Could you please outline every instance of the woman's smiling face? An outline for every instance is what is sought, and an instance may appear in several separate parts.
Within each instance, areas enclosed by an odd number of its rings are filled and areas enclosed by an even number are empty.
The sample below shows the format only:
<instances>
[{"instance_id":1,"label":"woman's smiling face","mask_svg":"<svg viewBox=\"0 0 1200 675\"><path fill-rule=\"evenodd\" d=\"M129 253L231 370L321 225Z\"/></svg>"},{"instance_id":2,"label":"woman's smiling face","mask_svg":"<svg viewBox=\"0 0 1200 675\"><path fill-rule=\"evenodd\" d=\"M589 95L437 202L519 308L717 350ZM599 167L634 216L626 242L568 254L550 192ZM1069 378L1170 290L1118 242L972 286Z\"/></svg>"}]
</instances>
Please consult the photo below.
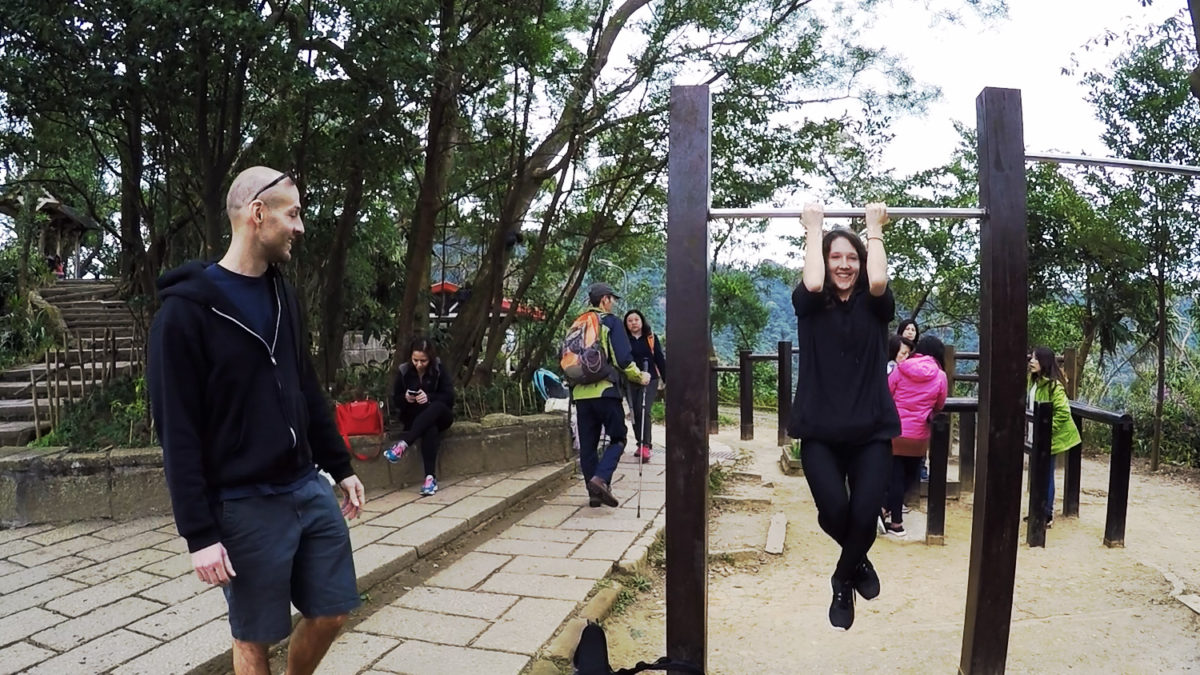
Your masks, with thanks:
<instances>
[{"instance_id":1,"label":"woman's smiling face","mask_svg":"<svg viewBox=\"0 0 1200 675\"><path fill-rule=\"evenodd\" d=\"M848 297L853 290L860 272L861 264L858 253L849 240L844 237L837 237L831 243L828 258L826 262L828 272L833 282L838 295L844 299Z\"/></svg>"}]
</instances>

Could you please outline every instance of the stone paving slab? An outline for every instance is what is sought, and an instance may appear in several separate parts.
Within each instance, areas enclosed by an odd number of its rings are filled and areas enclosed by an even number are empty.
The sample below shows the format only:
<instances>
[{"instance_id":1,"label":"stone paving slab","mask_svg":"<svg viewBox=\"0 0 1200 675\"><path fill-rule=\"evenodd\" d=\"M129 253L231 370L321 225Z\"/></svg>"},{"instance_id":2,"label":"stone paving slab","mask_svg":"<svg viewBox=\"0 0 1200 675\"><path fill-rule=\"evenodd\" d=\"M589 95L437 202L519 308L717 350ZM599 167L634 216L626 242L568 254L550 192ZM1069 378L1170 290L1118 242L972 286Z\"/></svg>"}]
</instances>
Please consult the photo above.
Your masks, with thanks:
<instances>
[{"instance_id":1,"label":"stone paving slab","mask_svg":"<svg viewBox=\"0 0 1200 675\"><path fill-rule=\"evenodd\" d=\"M321 675L355 675L363 671L387 652L396 646L396 640L363 632L352 631L340 635L327 653L318 670ZM113 675L124 675L118 672Z\"/></svg>"},{"instance_id":2,"label":"stone paving slab","mask_svg":"<svg viewBox=\"0 0 1200 675\"><path fill-rule=\"evenodd\" d=\"M382 658L375 667L382 671L392 673L405 673L411 675L469 675L473 674L502 675L517 675L522 672L530 660L528 656L467 648L449 646L414 640L408 640Z\"/></svg>"},{"instance_id":3,"label":"stone paving slab","mask_svg":"<svg viewBox=\"0 0 1200 675\"><path fill-rule=\"evenodd\" d=\"M424 557L434 550L440 549L444 545L467 531L467 520L455 518L444 518L439 516L427 517L413 523L382 539L380 543L394 545L415 547L419 556Z\"/></svg>"},{"instance_id":4,"label":"stone paving slab","mask_svg":"<svg viewBox=\"0 0 1200 675\"><path fill-rule=\"evenodd\" d=\"M595 580L525 574L513 574L501 572L493 575L480 585L479 590L496 593L520 594L526 597L535 597L552 599L571 600L577 602L582 601L595 586Z\"/></svg>"},{"instance_id":5,"label":"stone paving slab","mask_svg":"<svg viewBox=\"0 0 1200 675\"><path fill-rule=\"evenodd\" d=\"M30 636L31 641L39 645L49 647L60 652L69 650L118 628L123 627L141 618L163 609L162 604L134 597L130 597L99 608L43 631Z\"/></svg>"},{"instance_id":6,"label":"stone paving slab","mask_svg":"<svg viewBox=\"0 0 1200 675\"><path fill-rule=\"evenodd\" d=\"M24 643L18 643L0 650L0 674L7 675L24 671L25 668L45 660L54 655L54 652Z\"/></svg>"},{"instance_id":7,"label":"stone paving slab","mask_svg":"<svg viewBox=\"0 0 1200 675\"><path fill-rule=\"evenodd\" d=\"M173 640L159 646L124 664L113 671L113 675L158 675L171 672L185 672L204 665L229 651L232 639L228 622L223 617L212 621Z\"/></svg>"},{"instance_id":8,"label":"stone paving slab","mask_svg":"<svg viewBox=\"0 0 1200 675\"><path fill-rule=\"evenodd\" d=\"M47 609L73 617L82 615L96 608L136 594L140 591L162 582L160 578L140 571L135 571L130 573L61 597L45 605Z\"/></svg>"},{"instance_id":9,"label":"stone paving slab","mask_svg":"<svg viewBox=\"0 0 1200 675\"><path fill-rule=\"evenodd\" d=\"M227 607L222 590L214 587L201 594L131 624L130 629L165 641L174 639L226 613Z\"/></svg>"},{"instance_id":10,"label":"stone paving slab","mask_svg":"<svg viewBox=\"0 0 1200 675\"><path fill-rule=\"evenodd\" d=\"M90 561L73 556L71 557L61 558L34 568L25 569L0 577L0 614L6 614L5 596L19 590L90 565Z\"/></svg>"},{"instance_id":11,"label":"stone paving slab","mask_svg":"<svg viewBox=\"0 0 1200 675\"><path fill-rule=\"evenodd\" d=\"M436 515L443 517L461 518L467 521L469 527L473 528L497 515L506 505L505 499L498 497L481 497L472 495L464 498L457 503L448 506Z\"/></svg>"},{"instance_id":12,"label":"stone paving slab","mask_svg":"<svg viewBox=\"0 0 1200 675\"><path fill-rule=\"evenodd\" d=\"M8 645L42 630L66 621L69 617L37 607L32 607L0 618L0 646Z\"/></svg>"},{"instance_id":13,"label":"stone paving slab","mask_svg":"<svg viewBox=\"0 0 1200 675\"><path fill-rule=\"evenodd\" d=\"M586 560L558 558L560 559L529 556L517 556L501 570L505 573L515 574L532 574L569 577L598 580L612 570L612 560Z\"/></svg>"},{"instance_id":14,"label":"stone paving slab","mask_svg":"<svg viewBox=\"0 0 1200 675\"><path fill-rule=\"evenodd\" d=\"M475 550L486 552L511 555L526 555L544 557L564 557L570 555L578 545L573 543L538 541L530 541L502 538L497 538L486 542Z\"/></svg>"},{"instance_id":15,"label":"stone paving slab","mask_svg":"<svg viewBox=\"0 0 1200 675\"><path fill-rule=\"evenodd\" d=\"M475 647L516 652L532 655L553 637L554 633L569 613L574 610L577 603L568 601L536 598L523 598L476 640L471 645Z\"/></svg>"},{"instance_id":16,"label":"stone paving slab","mask_svg":"<svg viewBox=\"0 0 1200 675\"><path fill-rule=\"evenodd\" d=\"M151 638L122 629L105 635L84 645L43 662L27 672L31 675L62 675L68 673L99 673L104 672L121 663L156 646L157 642Z\"/></svg>"},{"instance_id":17,"label":"stone paving slab","mask_svg":"<svg viewBox=\"0 0 1200 675\"><path fill-rule=\"evenodd\" d=\"M432 638L443 644L464 646L489 627L489 622L471 617L452 616L435 612L409 609L393 604L380 609L356 626L355 631L400 638L411 639Z\"/></svg>"},{"instance_id":18,"label":"stone paving slab","mask_svg":"<svg viewBox=\"0 0 1200 675\"><path fill-rule=\"evenodd\" d=\"M400 597L394 604L411 609L431 609L442 613L483 619L496 620L521 598L517 595L510 595L429 587L417 587Z\"/></svg>"},{"instance_id":19,"label":"stone paving slab","mask_svg":"<svg viewBox=\"0 0 1200 675\"><path fill-rule=\"evenodd\" d=\"M449 567L428 580L428 585L459 589L470 589L485 579L496 570L511 560L511 556L491 554L479 552L470 552L454 563Z\"/></svg>"}]
</instances>

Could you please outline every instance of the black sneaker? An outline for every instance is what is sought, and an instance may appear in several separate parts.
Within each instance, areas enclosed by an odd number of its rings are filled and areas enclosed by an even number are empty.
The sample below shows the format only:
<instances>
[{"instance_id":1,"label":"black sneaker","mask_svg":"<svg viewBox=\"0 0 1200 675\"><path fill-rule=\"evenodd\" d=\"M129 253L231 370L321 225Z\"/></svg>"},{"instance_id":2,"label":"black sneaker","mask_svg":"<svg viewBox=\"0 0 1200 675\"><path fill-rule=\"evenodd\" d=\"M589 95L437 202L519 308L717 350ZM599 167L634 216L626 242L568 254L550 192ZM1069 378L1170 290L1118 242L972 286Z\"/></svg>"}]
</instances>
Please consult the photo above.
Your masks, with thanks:
<instances>
[{"instance_id":1,"label":"black sneaker","mask_svg":"<svg viewBox=\"0 0 1200 675\"><path fill-rule=\"evenodd\" d=\"M835 577L832 581L832 600L829 611L829 619L832 627L837 630L847 630L852 626L854 619L854 589L852 583L838 581Z\"/></svg>"},{"instance_id":2,"label":"black sneaker","mask_svg":"<svg viewBox=\"0 0 1200 675\"><path fill-rule=\"evenodd\" d=\"M881 587L879 578L871 563L865 557L863 561L855 571L855 575L853 581L854 589L866 600L872 600L880 594Z\"/></svg>"},{"instance_id":3,"label":"black sneaker","mask_svg":"<svg viewBox=\"0 0 1200 675\"><path fill-rule=\"evenodd\" d=\"M608 484L602 479L595 475L588 483L589 492L594 498L598 498L603 504L612 507L618 507L619 503L611 491Z\"/></svg>"}]
</instances>

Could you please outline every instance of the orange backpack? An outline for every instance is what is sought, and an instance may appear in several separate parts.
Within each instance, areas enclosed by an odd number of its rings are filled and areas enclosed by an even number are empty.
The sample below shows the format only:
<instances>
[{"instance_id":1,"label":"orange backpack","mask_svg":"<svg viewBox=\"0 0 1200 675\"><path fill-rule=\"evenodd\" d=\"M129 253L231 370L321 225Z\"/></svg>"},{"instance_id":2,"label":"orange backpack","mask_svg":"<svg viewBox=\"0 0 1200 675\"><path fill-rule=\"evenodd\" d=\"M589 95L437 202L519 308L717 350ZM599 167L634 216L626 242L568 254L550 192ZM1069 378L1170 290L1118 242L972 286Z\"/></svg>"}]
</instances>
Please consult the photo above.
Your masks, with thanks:
<instances>
[{"instance_id":1,"label":"orange backpack","mask_svg":"<svg viewBox=\"0 0 1200 675\"><path fill-rule=\"evenodd\" d=\"M611 370L603 341L603 328L598 311L588 310L575 319L568 330L562 346L560 362L561 369L571 384L589 384L607 379Z\"/></svg>"}]
</instances>

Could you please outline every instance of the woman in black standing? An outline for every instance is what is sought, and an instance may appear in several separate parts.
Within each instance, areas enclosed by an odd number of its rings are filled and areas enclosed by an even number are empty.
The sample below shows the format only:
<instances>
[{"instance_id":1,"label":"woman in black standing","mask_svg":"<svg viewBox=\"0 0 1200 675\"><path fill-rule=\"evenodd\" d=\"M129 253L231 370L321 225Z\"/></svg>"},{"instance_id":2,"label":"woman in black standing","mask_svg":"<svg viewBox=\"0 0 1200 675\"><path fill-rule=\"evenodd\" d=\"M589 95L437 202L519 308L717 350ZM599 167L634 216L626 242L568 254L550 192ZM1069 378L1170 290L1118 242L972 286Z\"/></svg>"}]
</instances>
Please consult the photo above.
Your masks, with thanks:
<instances>
[{"instance_id":1,"label":"woman in black standing","mask_svg":"<svg viewBox=\"0 0 1200 675\"><path fill-rule=\"evenodd\" d=\"M899 418L888 388L886 372L888 325L895 313L895 301L889 287L881 227L888 221L884 204L871 204L866 207L867 246L852 231L838 227L822 235L823 207L819 204L806 205L802 217L807 243L802 283L793 291L793 304L798 320L797 347L798 353L797 390L787 430L790 436L801 440L801 462L817 508L820 527L842 547L831 581L833 590L829 616L833 628L848 630L854 621L854 591L870 601L880 593L879 578L866 555L874 542L877 522L890 472L892 438L900 434Z\"/></svg>"},{"instance_id":2,"label":"woman in black standing","mask_svg":"<svg viewBox=\"0 0 1200 675\"><path fill-rule=\"evenodd\" d=\"M624 325L629 338L634 363L645 372L650 373L650 382L643 387L632 383L628 391L628 398L633 417L634 431L638 446L637 453L642 463L649 463L652 453L651 426L650 411L655 399L660 381L665 383L665 358L660 340L652 331L643 314L635 309L627 312L624 318Z\"/></svg>"}]
</instances>

